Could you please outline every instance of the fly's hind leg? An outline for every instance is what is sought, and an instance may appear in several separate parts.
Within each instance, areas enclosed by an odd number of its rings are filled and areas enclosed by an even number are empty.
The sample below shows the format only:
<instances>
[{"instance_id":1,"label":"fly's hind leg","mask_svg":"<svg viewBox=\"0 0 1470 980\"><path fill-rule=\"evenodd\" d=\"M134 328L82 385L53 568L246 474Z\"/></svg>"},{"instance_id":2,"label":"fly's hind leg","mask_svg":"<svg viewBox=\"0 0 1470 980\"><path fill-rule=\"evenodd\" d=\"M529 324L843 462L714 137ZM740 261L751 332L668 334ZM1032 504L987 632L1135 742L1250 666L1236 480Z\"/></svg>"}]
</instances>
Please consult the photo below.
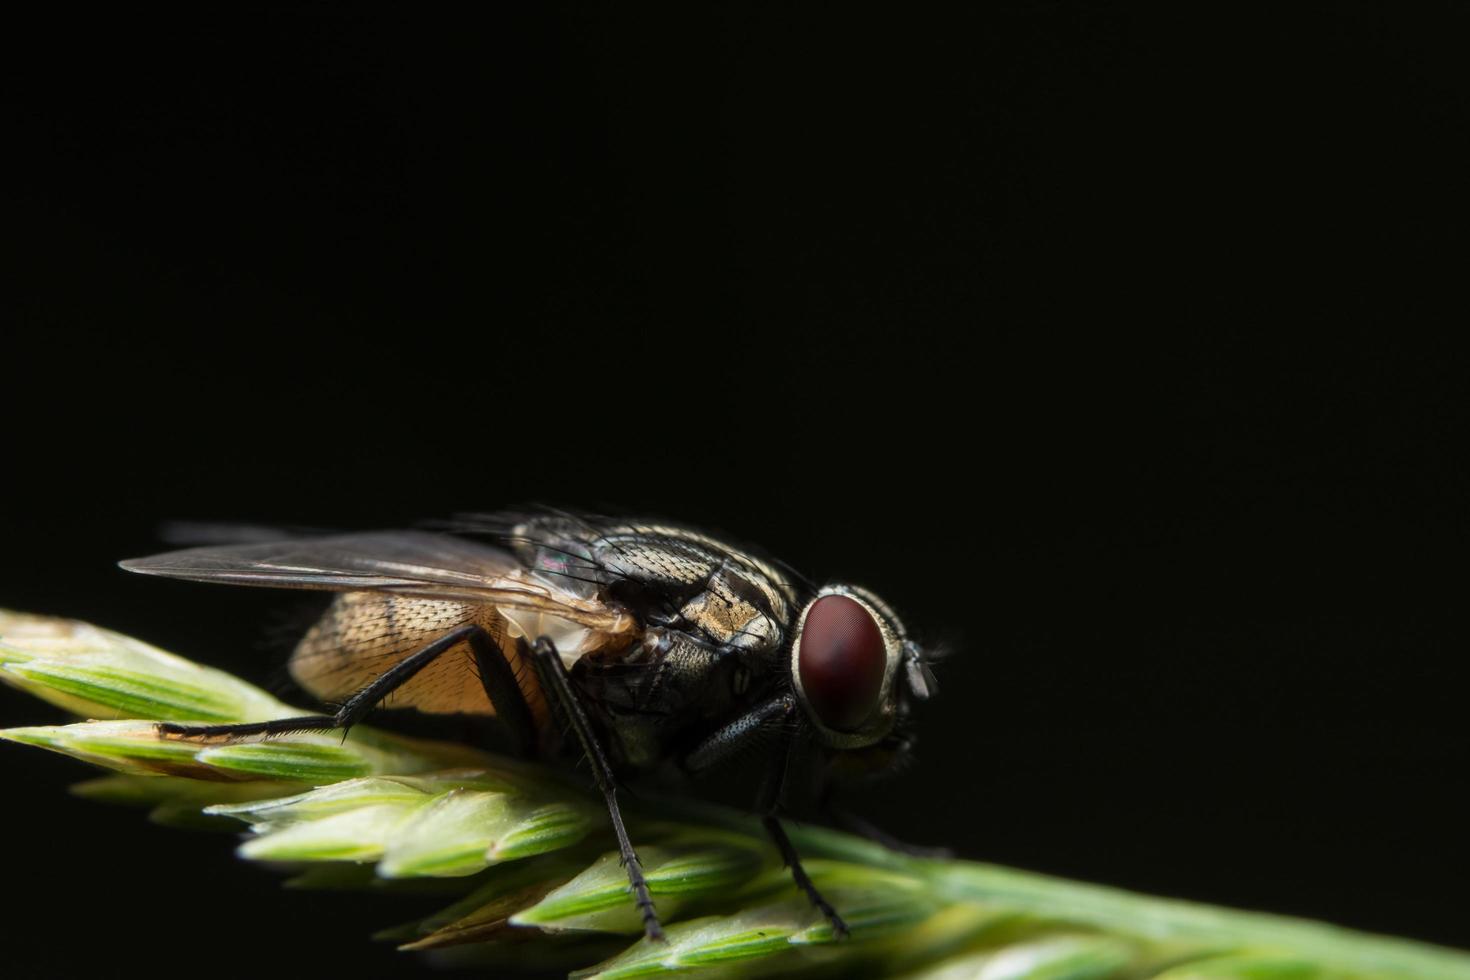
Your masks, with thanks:
<instances>
[{"instance_id":1,"label":"fly's hind leg","mask_svg":"<svg viewBox=\"0 0 1470 980\"><path fill-rule=\"evenodd\" d=\"M525 758L535 757L537 745L537 726L515 672L499 647L485 630L477 628L478 632L470 635L470 644L480 681L495 710L498 721L508 734L518 756ZM523 655L520 664L527 664Z\"/></svg>"},{"instance_id":2,"label":"fly's hind leg","mask_svg":"<svg viewBox=\"0 0 1470 980\"><path fill-rule=\"evenodd\" d=\"M547 696L572 728L589 763L598 786L604 797L619 848L620 860L626 871L635 902L641 913L645 935L651 940L662 941L664 936L640 863L627 834L616 797L616 783L610 766L556 648L550 638L542 637L535 641L531 654Z\"/></svg>"},{"instance_id":3,"label":"fly's hind leg","mask_svg":"<svg viewBox=\"0 0 1470 980\"><path fill-rule=\"evenodd\" d=\"M512 736L520 745L529 745L534 737L532 717L511 670L488 633L478 625L470 624L453 629L397 663L349 698L334 714L307 715L257 722L211 725L160 723L157 727L159 733L172 738L228 741L254 736L340 729L345 732L360 721L392 692L410 680L427 665L461 642L468 642L480 668L481 680L498 714L512 728Z\"/></svg>"}]
</instances>

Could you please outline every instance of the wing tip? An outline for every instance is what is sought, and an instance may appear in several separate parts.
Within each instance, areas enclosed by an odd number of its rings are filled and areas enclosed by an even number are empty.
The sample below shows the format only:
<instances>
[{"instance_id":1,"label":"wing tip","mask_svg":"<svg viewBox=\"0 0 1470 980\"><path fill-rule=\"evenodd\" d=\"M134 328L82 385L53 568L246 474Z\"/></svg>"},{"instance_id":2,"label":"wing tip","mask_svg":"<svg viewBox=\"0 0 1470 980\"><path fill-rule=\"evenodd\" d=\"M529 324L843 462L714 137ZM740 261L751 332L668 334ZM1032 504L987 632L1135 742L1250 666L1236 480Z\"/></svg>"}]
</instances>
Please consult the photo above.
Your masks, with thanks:
<instances>
[{"instance_id":1,"label":"wing tip","mask_svg":"<svg viewBox=\"0 0 1470 980\"><path fill-rule=\"evenodd\" d=\"M143 574L159 574L159 568L153 557L144 557L121 560L117 562L117 567L125 571Z\"/></svg>"}]
</instances>

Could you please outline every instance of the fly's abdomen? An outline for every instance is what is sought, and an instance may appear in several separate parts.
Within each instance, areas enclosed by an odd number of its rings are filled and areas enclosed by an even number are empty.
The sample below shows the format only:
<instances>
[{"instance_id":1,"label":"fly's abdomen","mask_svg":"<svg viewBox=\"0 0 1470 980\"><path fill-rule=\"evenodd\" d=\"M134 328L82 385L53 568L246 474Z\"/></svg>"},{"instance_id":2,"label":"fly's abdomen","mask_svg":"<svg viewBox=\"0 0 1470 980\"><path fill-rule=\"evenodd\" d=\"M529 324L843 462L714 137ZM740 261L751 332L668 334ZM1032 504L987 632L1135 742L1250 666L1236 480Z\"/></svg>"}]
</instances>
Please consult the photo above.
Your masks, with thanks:
<instances>
[{"instance_id":1,"label":"fly's abdomen","mask_svg":"<svg viewBox=\"0 0 1470 980\"><path fill-rule=\"evenodd\" d=\"M516 642L508 637L504 620L493 606L366 592L351 592L338 595L328 610L300 641L290 661L290 673L299 684L324 702L340 702L362 688L396 664L454 628L471 624L482 626L510 664L538 725L544 722L547 710L533 668L521 662ZM424 667L384 702L386 708L410 707L433 713L495 714L481 681L469 642L462 642Z\"/></svg>"}]
</instances>

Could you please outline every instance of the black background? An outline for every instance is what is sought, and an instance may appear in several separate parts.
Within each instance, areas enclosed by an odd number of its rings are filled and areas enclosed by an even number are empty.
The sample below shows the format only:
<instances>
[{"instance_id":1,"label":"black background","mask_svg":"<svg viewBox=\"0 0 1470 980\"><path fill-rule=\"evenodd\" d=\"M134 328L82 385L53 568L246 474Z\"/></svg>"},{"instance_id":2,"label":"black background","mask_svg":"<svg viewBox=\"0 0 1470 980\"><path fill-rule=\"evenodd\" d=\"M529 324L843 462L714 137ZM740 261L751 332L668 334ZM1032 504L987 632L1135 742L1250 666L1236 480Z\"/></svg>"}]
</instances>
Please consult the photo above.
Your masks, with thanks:
<instances>
[{"instance_id":1,"label":"black background","mask_svg":"<svg viewBox=\"0 0 1470 980\"><path fill-rule=\"evenodd\" d=\"M1349 3L1176 11L1016 4L960 20L832 10L642 15L596 9L402 17L314 9L152 16L67 12L9 28L6 238L17 247L4 354L3 604L92 620L268 682L287 650L268 638L281 595L128 578L112 562L158 549L158 523L181 518L373 528L536 500L671 516L760 543L817 578L840 576L876 587L924 634L956 643L923 723L919 762L862 807L893 832L986 860L1190 898L1301 914L1449 943L1470 943L1465 917L1464 557L1467 540L1463 326L1470 90L1460 72L1468 17L1444 4L1431 17ZM63 793L82 766L3 746L5 890L35 897L0 924L11 974L180 968L175 950L220 950L210 973L326 967L369 976L415 966L364 937L403 916L383 902L282 893L273 876L235 861L228 838L186 835ZM57 721L57 711L5 691L6 723Z\"/></svg>"}]
</instances>

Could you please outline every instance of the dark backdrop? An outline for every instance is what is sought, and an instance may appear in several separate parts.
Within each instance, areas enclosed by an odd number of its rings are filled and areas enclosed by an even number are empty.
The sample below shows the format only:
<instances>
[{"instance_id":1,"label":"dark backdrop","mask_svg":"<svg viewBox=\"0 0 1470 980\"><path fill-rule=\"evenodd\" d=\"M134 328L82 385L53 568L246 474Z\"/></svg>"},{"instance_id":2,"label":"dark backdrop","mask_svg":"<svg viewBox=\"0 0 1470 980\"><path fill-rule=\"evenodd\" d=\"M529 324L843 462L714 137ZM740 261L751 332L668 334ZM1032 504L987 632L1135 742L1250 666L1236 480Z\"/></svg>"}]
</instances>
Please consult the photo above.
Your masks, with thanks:
<instances>
[{"instance_id":1,"label":"dark backdrop","mask_svg":"<svg viewBox=\"0 0 1470 980\"><path fill-rule=\"evenodd\" d=\"M1468 89L1459 71L1468 19L1445 4L1424 20L1351 2L1248 14L1223 3L1177 12L1019 4L961 21L779 12L631 17L608 9L397 18L324 9L146 16L71 12L9 28L6 236L19 250L4 332L3 604L93 620L267 682L286 653L269 635L282 595L128 578L111 563L156 549L160 521L185 518L371 528L536 500L671 516L760 543L817 578L840 575L878 588L923 632L957 644L923 724L919 763L863 808L897 834L987 860L1172 895L1288 912L1464 945L1464 727L1465 365L1451 331L1463 329ZM82 766L3 746L5 890L36 896L0 924L7 970L116 973L167 962L171 945L216 947L227 971L274 965L372 975L413 966L364 938L402 915L380 901L284 894L270 874L236 862L228 839L154 829L137 815L65 797ZM4 690L5 723L54 721L56 711Z\"/></svg>"}]
</instances>

